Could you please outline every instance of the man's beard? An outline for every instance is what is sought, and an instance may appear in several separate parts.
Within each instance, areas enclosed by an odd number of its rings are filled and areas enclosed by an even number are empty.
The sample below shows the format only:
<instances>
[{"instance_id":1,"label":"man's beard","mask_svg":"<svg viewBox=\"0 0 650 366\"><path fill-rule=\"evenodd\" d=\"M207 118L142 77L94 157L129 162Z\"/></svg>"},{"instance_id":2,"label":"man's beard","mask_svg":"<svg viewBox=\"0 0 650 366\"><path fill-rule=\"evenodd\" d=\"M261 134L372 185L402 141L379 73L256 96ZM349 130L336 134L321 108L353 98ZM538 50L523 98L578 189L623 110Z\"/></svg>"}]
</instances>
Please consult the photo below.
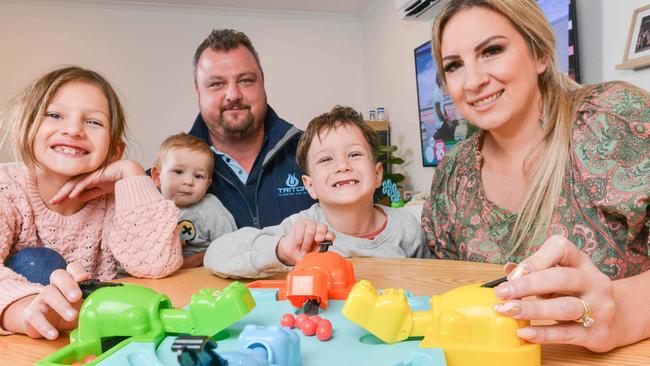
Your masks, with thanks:
<instances>
[{"instance_id":1,"label":"man's beard","mask_svg":"<svg viewBox=\"0 0 650 366\"><path fill-rule=\"evenodd\" d=\"M230 117L231 118L226 117L222 114L219 118L219 126L221 126L225 135L227 136L241 138L251 135L254 131L254 118L252 114L248 111L247 115L242 118L237 119Z\"/></svg>"},{"instance_id":2,"label":"man's beard","mask_svg":"<svg viewBox=\"0 0 650 366\"><path fill-rule=\"evenodd\" d=\"M216 119L216 127L221 130L221 133L224 138L235 139L243 139L249 136L255 135L257 129L255 125L255 121L250 109L250 106L240 105L230 105L222 108L219 115ZM228 116L224 112L229 109L236 108L247 112L243 117L239 116Z\"/></svg>"}]
</instances>

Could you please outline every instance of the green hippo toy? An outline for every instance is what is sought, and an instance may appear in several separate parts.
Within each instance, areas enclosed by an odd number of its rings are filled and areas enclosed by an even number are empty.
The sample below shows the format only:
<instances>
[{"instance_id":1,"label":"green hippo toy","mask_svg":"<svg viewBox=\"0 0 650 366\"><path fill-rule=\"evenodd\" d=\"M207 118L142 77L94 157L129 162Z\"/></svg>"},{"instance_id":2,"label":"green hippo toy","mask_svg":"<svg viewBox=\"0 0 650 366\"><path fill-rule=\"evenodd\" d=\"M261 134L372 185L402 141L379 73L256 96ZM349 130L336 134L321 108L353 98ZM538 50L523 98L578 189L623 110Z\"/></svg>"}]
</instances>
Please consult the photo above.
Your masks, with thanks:
<instances>
[{"instance_id":1,"label":"green hippo toy","mask_svg":"<svg viewBox=\"0 0 650 366\"><path fill-rule=\"evenodd\" d=\"M38 362L37 366L69 365L90 355L98 355L98 357L85 365L96 365L127 344L133 342L152 342L157 346L169 334L186 334L211 337L238 321L255 307L255 302L248 288L239 282L234 282L222 290L206 288L193 295L187 310L173 308L170 299L166 296L145 287L126 283L122 286L101 287L89 295L80 309L78 328L70 333L70 344Z\"/></svg>"}]
</instances>

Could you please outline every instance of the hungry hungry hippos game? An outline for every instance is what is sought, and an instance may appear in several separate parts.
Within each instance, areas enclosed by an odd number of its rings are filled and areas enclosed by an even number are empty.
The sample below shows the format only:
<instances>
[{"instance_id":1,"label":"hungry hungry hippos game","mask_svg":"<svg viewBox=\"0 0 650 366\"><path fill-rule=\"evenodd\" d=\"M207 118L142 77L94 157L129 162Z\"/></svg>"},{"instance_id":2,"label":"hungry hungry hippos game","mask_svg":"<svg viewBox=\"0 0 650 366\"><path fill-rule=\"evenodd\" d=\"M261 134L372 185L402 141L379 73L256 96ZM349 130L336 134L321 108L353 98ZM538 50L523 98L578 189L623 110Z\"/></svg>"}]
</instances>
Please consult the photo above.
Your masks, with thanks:
<instances>
[{"instance_id":1,"label":"hungry hungry hippos game","mask_svg":"<svg viewBox=\"0 0 650 366\"><path fill-rule=\"evenodd\" d=\"M186 309L175 309L167 296L141 286L130 284L105 284L93 286L80 310L78 328L70 334L70 344L39 361L36 365L121 365L278 365L295 366L302 365L365 364L404 366L437 365L541 365L541 348L516 337L515 330L529 324L525 321L520 321L495 313L492 307L497 300L492 289L474 285L463 286L435 296L416 296L404 289L377 289L368 281L355 279L353 265L333 251L307 254L283 280L260 280L244 285L235 281L222 290L205 288L193 295Z\"/></svg>"}]
</instances>

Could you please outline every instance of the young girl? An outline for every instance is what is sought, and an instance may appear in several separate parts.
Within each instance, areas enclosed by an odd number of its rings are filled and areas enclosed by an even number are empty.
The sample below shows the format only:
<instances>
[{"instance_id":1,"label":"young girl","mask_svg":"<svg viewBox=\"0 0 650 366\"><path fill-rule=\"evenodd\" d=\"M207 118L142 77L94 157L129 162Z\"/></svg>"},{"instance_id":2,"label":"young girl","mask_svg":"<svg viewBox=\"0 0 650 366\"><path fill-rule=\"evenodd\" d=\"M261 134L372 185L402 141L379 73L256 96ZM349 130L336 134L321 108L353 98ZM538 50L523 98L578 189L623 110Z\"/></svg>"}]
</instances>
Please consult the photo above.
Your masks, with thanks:
<instances>
[{"instance_id":1,"label":"young girl","mask_svg":"<svg viewBox=\"0 0 650 366\"><path fill-rule=\"evenodd\" d=\"M67 67L50 72L31 85L20 97L6 122L13 123L17 153L22 162L0 164L0 258L2 262L15 253L28 247L45 247L57 250L69 264L67 270L54 270L47 286L31 283L4 265L0 265L0 334L23 333L33 337L58 338L59 330L74 328L82 295L77 282L91 277L106 280L114 277L118 261L133 277L159 278L170 274L182 265L181 245L176 231L178 212L173 202L164 200L139 163L120 159L124 149L125 118L118 97L107 81L95 72L76 67Z\"/></svg>"}]
</instances>

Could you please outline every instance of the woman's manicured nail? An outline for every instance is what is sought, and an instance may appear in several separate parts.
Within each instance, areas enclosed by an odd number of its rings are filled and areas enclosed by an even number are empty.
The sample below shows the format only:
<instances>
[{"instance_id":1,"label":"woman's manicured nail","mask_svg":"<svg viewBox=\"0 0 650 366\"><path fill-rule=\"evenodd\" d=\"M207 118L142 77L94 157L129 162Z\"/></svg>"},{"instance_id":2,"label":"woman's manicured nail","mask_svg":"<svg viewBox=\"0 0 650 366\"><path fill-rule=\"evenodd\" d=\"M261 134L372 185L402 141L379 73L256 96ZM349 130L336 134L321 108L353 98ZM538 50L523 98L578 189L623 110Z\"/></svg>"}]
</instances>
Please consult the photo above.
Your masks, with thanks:
<instances>
[{"instance_id":1,"label":"woman's manicured nail","mask_svg":"<svg viewBox=\"0 0 650 366\"><path fill-rule=\"evenodd\" d=\"M499 298L504 299L509 298L512 294L512 289L510 285L506 282L499 285L494 289L496 297Z\"/></svg>"},{"instance_id":2,"label":"woman's manicured nail","mask_svg":"<svg viewBox=\"0 0 650 366\"><path fill-rule=\"evenodd\" d=\"M521 263L507 276L508 280L514 280L530 273L531 271L529 266L525 263Z\"/></svg>"},{"instance_id":3,"label":"woman's manicured nail","mask_svg":"<svg viewBox=\"0 0 650 366\"><path fill-rule=\"evenodd\" d=\"M52 329L46 332L46 338L50 339L51 340L56 338L57 336L57 331Z\"/></svg>"},{"instance_id":4,"label":"woman's manicured nail","mask_svg":"<svg viewBox=\"0 0 650 366\"><path fill-rule=\"evenodd\" d=\"M521 307L519 303L518 302L514 302L508 301L509 302L499 303L495 304L494 307L495 312L496 312L507 315L515 315L521 312Z\"/></svg>"},{"instance_id":5,"label":"woman's manicured nail","mask_svg":"<svg viewBox=\"0 0 650 366\"><path fill-rule=\"evenodd\" d=\"M516 330L516 332L517 336L524 339L529 340L536 338L536 332L533 328L526 327Z\"/></svg>"}]
</instances>

